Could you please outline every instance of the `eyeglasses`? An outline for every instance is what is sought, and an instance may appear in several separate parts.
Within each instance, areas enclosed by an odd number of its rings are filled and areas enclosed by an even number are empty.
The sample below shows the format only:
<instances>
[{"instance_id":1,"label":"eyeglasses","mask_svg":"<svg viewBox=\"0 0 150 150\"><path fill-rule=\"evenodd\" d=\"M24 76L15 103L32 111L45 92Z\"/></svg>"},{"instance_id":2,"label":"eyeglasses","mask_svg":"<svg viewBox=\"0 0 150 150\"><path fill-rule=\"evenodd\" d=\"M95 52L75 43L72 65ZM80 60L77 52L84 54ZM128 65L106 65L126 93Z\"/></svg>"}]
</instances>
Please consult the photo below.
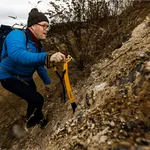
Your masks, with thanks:
<instances>
[{"instance_id":1,"label":"eyeglasses","mask_svg":"<svg viewBox=\"0 0 150 150\"><path fill-rule=\"evenodd\" d=\"M49 25L45 25L37 24L38 25L42 27L43 27L44 30L48 29L49 31L50 27Z\"/></svg>"}]
</instances>

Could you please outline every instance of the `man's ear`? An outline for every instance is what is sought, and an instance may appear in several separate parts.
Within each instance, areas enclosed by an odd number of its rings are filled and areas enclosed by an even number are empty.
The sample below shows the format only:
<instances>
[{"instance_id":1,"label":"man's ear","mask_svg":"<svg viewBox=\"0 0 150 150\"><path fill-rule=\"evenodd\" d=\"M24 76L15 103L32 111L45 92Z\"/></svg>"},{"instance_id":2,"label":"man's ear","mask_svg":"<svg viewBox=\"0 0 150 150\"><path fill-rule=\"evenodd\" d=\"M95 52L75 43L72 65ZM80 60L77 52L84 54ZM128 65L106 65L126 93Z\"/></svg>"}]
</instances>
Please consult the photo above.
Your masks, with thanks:
<instances>
[{"instance_id":1,"label":"man's ear","mask_svg":"<svg viewBox=\"0 0 150 150\"><path fill-rule=\"evenodd\" d=\"M32 25L31 28L34 32L36 25Z\"/></svg>"}]
</instances>

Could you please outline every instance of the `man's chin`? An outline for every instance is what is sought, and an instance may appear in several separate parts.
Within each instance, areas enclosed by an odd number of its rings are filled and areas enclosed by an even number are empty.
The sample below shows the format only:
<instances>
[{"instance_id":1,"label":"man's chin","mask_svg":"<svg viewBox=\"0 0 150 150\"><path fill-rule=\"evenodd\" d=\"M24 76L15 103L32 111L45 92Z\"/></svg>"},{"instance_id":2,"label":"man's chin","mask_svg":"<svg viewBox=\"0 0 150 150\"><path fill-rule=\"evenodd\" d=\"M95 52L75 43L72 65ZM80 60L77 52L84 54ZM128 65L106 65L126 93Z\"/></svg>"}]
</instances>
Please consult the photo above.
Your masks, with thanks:
<instances>
[{"instance_id":1,"label":"man's chin","mask_svg":"<svg viewBox=\"0 0 150 150\"><path fill-rule=\"evenodd\" d=\"M41 40L45 40L46 38L46 36L44 36L39 39Z\"/></svg>"}]
</instances>

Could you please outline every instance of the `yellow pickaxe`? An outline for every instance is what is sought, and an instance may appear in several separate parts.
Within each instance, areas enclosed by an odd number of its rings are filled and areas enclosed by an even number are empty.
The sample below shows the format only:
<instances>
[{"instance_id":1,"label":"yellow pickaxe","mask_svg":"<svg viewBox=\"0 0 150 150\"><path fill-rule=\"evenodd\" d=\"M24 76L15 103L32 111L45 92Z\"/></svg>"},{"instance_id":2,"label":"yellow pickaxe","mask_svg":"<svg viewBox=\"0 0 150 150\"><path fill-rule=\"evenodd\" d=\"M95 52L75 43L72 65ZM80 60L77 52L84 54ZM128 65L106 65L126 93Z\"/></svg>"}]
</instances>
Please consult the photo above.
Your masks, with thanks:
<instances>
[{"instance_id":1,"label":"yellow pickaxe","mask_svg":"<svg viewBox=\"0 0 150 150\"><path fill-rule=\"evenodd\" d=\"M70 101L73 111L73 113L74 113L77 106L74 100L74 95L73 97L72 90L70 84L68 73L68 62L70 62L73 58L70 56L68 56L65 61L63 67L63 71L65 72L64 77L65 84L68 97Z\"/></svg>"}]
</instances>

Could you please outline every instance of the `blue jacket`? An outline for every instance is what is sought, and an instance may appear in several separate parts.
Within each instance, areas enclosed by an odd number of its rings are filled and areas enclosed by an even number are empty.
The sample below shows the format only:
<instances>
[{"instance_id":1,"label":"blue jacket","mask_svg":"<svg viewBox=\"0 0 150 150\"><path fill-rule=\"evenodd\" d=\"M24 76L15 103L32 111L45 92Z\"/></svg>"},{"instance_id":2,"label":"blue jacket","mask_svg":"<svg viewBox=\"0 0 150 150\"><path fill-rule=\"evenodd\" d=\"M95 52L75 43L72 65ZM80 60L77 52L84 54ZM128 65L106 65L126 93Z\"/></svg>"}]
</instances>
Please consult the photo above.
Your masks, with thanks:
<instances>
[{"instance_id":1,"label":"blue jacket","mask_svg":"<svg viewBox=\"0 0 150 150\"><path fill-rule=\"evenodd\" d=\"M18 79L18 75L22 80L26 81L30 81L33 77L34 72L37 71L38 75L39 75L45 84L50 84L50 80L45 67L45 59L48 54L49 53L44 52L42 46L40 46L40 49L36 47L35 43L33 42L32 38L28 29L27 29L23 31L19 30L14 30L8 34L3 45L3 48L1 56L2 60L0 64L0 80L3 79L13 78ZM7 49L6 47L7 45ZM40 54L39 52L40 50Z\"/></svg>"}]
</instances>

